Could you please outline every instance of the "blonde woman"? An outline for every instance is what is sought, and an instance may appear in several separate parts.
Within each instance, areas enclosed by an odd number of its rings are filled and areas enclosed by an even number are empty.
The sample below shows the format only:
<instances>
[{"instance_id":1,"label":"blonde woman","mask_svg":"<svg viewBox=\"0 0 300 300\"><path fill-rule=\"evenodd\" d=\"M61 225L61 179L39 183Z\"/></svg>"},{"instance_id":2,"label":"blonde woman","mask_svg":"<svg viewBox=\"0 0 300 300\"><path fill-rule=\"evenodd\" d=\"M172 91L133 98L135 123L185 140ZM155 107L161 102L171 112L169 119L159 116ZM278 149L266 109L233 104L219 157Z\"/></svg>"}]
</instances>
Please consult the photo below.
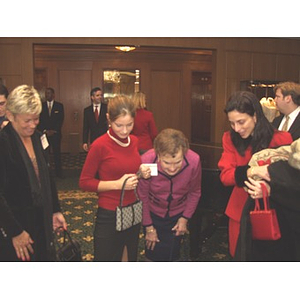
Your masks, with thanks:
<instances>
[{"instance_id":1,"label":"blonde woman","mask_svg":"<svg viewBox=\"0 0 300 300\"><path fill-rule=\"evenodd\" d=\"M136 112L134 126L132 133L138 137L138 147L140 154L142 154L153 147L153 142L157 134L157 130L152 112L148 111L146 108L146 98L145 94L141 92L138 92L133 95L133 100L136 107Z\"/></svg>"},{"instance_id":2,"label":"blonde woman","mask_svg":"<svg viewBox=\"0 0 300 300\"><path fill-rule=\"evenodd\" d=\"M0 131L0 257L0 261L51 261L55 259L51 232L62 225L66 230L67 225L60 209L55 183L51 176L46 151L48 144L45 136L36 131L42 106L38 92L32 86L23 85L14 89L8 97L7 101L6 112L9 123Z\"/></svg>"}]
</instances>

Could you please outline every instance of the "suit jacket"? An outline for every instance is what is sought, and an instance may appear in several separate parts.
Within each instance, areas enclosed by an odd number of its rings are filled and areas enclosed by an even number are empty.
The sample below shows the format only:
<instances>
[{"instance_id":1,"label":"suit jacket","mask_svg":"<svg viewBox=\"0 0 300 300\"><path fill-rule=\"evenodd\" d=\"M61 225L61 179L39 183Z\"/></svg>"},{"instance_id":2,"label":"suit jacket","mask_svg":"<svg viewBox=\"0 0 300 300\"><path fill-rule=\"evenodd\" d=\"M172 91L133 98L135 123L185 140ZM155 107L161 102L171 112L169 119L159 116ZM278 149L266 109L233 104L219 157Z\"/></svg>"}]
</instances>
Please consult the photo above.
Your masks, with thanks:
<instances>
[{"instance_id":1,"label":"suit jacket","mask_svg":"<svg viewBox=\"0 0 300 300\"><path fill-rule=\"evenodd\" d=\"M12 133L13 128L9 123L0 133L0 230L0 239L6 236L9 238L19 235L24 229L31 233L32 226L36 223L32 216L36 208L34 205L33 197L26 167L16 140ZM50 174L50 169L49 171L52 199L53 212L58 212L60 209L56 186L53 178ZM47 152L45 152L45 160L47 156ZM35 136L40 133L34 132Z\"/></svg>"},{"instance_id":2,"label":"suit jacket","mask_svg":"<svg viewBox=\"0 0 300 300\"><path fill-rule=\"evenodd\" d=\"M83 144L86 143L90 142L90 144L97 138L104 134L108 129L107 119L106 117L107 109L107 105L103 103L101 103L101 105L98 122L97 124L96 122L93 109L93 105L88 106L84 109L83 128Z\"/></svg>"},{"instance_id":3,"label":"suit jacket","mask_svg":"<svg viewBox=\"0 0 300 300\"><path fill-rule=\"evenodd\" d=\"M61 135L61 129L63 124L64 118L64 107L62 103L55 101L54 100L51 112L51 116L49 116L48 108L48 104L47 101L46 101L42 103L42 111L40 115L40 122L38 126L38 129L42 132L45 130L56 130L58 135Z\"/></svg>"},{"instance_id":4,"label":"suit jacket","mask_svg":"<svg viewBox=\"0 0 300 300\"><path fill-rule=\"evenodd\" d=\"M151 212L164 219L168 214L171 217L175 216L181 213L184 218L189 219L191 218L195 211L201 196L201 186L202 170L200 156L191 150L188 150L184 157L182 168L178 173L173 176L169 176L163 172L161 166L157 161L157 157L153 148L142 155L142 163L158 163L158 176L153 176L149 179L140 179L138 186L138 194L143 202L143 225L148 226L152 224Z\"/></svg>"},{"instance_id":5,"label":"suit jacket","mask_svg":"<svg viewBox=\"0 0 300 300\"><path fill-rule=\"evenodd\" d=\"M298 113L298 114L292 125L290 127L289 132L291 133L293 140L300 138L300 113ZM282 113L281 115L275 118L272 123L273 126L278 129L279 126L284 116Z\"/></svg>"}]
</instances>

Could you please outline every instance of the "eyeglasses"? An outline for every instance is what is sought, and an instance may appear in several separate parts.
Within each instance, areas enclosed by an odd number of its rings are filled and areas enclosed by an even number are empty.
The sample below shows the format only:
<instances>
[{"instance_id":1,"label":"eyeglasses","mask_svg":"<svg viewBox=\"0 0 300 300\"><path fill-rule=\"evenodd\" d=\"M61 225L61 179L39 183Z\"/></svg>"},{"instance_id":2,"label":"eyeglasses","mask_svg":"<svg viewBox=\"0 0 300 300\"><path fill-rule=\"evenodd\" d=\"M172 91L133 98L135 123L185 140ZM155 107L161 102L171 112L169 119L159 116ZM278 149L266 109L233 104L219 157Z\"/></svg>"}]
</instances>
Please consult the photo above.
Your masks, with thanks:
<instances>
[{"instance_id":1,"label":"eyeglasses","mask_svg":"<svg viewBox=\"0 0 300 300\"><path fill-rule=\"evenodd\" d=\"M6 103L6 101L2 101L4 102L0 102L0 106L4 106Z\"/></svg>"}]
</instances>

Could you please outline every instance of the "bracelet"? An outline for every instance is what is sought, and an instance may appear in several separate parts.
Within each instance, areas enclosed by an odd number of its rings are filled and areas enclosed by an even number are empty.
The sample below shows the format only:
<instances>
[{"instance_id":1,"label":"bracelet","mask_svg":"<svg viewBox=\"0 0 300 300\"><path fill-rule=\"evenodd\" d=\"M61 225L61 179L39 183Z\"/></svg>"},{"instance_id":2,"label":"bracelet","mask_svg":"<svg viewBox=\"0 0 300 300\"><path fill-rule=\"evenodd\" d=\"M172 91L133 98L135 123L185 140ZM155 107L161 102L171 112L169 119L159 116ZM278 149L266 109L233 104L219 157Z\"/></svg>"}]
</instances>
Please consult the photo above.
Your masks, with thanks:
<instances>
[{"instance_id":1,"label":"bracelet","mask_svg":"<svg viewBox=\"0 0 300 300\"><path fill-rule=\"evenodd\" d=\"M148 230L146 228L146 233L152 233L156 230L152 228Z\"/></svg>"}]
</instances>

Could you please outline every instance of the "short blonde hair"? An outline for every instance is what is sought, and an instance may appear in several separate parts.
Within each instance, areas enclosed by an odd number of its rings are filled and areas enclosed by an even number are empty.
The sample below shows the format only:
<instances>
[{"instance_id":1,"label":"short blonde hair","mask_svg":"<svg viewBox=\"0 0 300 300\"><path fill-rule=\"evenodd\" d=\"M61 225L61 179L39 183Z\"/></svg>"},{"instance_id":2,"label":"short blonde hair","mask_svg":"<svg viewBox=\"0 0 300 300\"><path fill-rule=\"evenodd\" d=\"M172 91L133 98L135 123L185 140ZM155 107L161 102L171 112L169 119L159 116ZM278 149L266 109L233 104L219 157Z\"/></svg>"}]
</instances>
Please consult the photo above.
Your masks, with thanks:
<instances>
[{"instance_id":1,"label":"short blonde hair","mask_svg":"<svg viewBox=\"0 0 300 300\"><path fill-rule=\"evenodd\" d=\"M8 96L6 109L14 115L19 114L34 114L38 115L41 113L42 109L42 105L41 100L39 94L35 88L31 86L25 85L21 85L17 87L16 87Z\"/></svg>"},{"instance_id":2,"label":"short blonde hair","mask_svg":"<svg viewBox=\"0 0 300 300\"><path fill-rule=\"evenodd\" d=\"M142 92L136 92L135 94L134 92L133 99L134 103L137 109L141 108L145 108L146 106L146 95Z\"/></svg>"},{"instance_id":3,"label":"short blonde hair","mask_svg":"<svg viewBox=\"0 0 300 300\"><path fill-rule=\"evenodd\" d=\"M175 129L169 128L162 130L157 136L154 141L154 149L156 154L159 155L164 155L168 154L172 156L175 156L181 149L184 156L185 155L189 148L189 144L188 140L184 134L180 131Z\"/></svg>"}]
</instances>

